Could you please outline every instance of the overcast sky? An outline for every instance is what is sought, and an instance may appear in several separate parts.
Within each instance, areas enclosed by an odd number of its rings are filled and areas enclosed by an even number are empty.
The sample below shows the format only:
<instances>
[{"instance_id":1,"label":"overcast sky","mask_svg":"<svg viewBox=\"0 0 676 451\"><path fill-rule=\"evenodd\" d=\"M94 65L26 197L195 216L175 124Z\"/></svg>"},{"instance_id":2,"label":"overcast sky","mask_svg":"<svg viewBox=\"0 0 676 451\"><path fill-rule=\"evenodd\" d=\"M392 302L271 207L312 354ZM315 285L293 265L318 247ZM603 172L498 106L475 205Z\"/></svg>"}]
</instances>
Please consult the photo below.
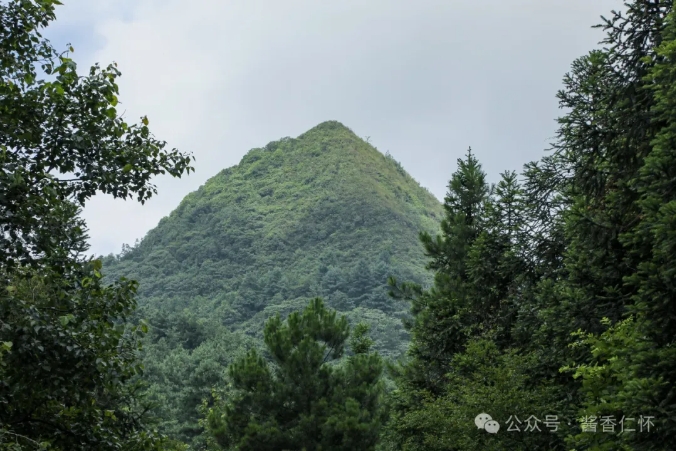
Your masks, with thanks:
<instances>
[{"instance_id":1,"label":"overcast sky","mask_svg":"<svg viewBox=\"0 0 676 451\"><path fill-rule=\"evenodd\" d=\"M121 245L141 238L180 203L181 199L222 169L237 164L247 151L286 136L295 137L325 120L338 120L384 152L388 150L414 178L442 199L457 160L471 145L493 182L503 170L520 170L524 163L540 158L557 130L555 119L561 114L555 95L572 61L598 45L603 31L590 27L622 4L616 0L119 0L63 0L55 21L46 34L59 49L72 42L81 72L97 61L104 65L116 60L123 75L119 81L121 107L130 121L147 113L153 133L172 147L195 154L197 172L181 179L156 178L159 195L144 205L98 196L83 211L90 229L92 252L98 254L119 253Z\"/></svg>"}]
</instances>

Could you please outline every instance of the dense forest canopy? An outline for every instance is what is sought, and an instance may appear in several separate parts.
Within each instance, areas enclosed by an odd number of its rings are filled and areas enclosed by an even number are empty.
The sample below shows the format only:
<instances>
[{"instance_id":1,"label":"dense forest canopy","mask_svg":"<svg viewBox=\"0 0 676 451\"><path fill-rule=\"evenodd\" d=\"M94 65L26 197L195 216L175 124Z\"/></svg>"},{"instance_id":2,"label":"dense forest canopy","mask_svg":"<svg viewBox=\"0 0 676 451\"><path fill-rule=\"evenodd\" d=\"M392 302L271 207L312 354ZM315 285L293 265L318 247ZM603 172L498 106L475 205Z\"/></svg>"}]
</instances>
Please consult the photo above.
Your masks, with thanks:
<instances>
[{"instance_id":1,"label":"dense forest canopy","mask_svg":"<svg viewBox=\"0 0 676 451\"><path fill-rule=\"evenodd\" d=\"M138 124L128 124L118 115L116 78L120 75L114 65L103 68L95 66L84 76L78 75L76 63L65 53L59 53L39 32L55 18L56 0L14 1L0 4L0 216L2 223L0 258L0 448L4 450L34 449L55 450L119 450L164 449L164 439L149 424L138 378L142 371L137 353L145 326L130 319L135 307L136 282L122 279L110 284L102 282L101 262L86 257L87 243L86 227L78 212L96 192L145 201L155 193L152 176L167 173L177 177L190 171L191 156L166 147L151 135L145 116Z\"/></svg>"},{"instance_id":2,"label":"dense forest canopy","mask_svg":"<svg viewBox=\"0 0 676 451\"><path fill-rule=\"evenodd\" d=\"M125 250L124 255L103 257L104 272L111 281L121 276L139 280L139 314L150 326L144 352L145 378L150 384L150 398L161 406L154 412L163 419L161 430L197 446L205 441L199 410L203 398L208 397L212 387L225 384L225 370L234 357L253 347L263 347L264 321L278 313L284 316L304 308L313 297L323 297L329 306L345 314L352 324L363 321L370 325L375 348L385 357L395 359L404 355L410 338L401 321L409 315L407 303L388 297L387 279L390 275L429 284L433 281L424 269L425 257L417 236L420 229L436 234L443 210L439 202L413 180L393 158L382 154L335 120L322 123L295 139L286 138L249 151L237 166L226 169L182 201L179 207L136 245Z\"/></svg>"},{"instance_id":3,"label":"dense forest canopy","mask_svg":"<svg viewBox=\"0 0 676 451\"><path fill-rule=\"evenodd\" d=\"M458 163L442 205L388 155L384 155L336 121L324 122L296 138L285 138L249 152L239 164L213 177L135 245L116 255L88 259L86 228L79 211L97 192L144 202L155 193L152 177L167 173L177 177L191 171L191 157L152 137L145 116L138 125L129 125L117 114L117 68L96 66L83 77L68 53L59 53L39 34L55 17L56 0L15 0L0 4L0 208L3 229L0 264L0 450L273 450L669 450L676 435L676 278L676 18L671 1L635 0L602 21L606 36L600 47L574 61L557 96L564 111L551 151L519 173L507 171L492 185L470 148Z\"/></svg>"}]
</instances>

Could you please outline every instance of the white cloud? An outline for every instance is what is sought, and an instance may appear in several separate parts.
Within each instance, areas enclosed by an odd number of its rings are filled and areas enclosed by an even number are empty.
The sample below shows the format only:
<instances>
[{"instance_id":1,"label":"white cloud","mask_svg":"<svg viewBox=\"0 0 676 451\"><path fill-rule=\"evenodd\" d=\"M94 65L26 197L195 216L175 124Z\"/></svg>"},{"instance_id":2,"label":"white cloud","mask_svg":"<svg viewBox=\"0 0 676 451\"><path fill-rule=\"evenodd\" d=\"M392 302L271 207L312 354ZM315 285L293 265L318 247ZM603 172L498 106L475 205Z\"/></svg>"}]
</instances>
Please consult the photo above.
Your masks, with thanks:
<instances>
[{"instance_id":1,"label":"white cloud","mask_svg":"<svg viewBox=\"0 0 676 451\"><path fill-rule=\"evenodd\" d=\"M173 147L195 153L197 173L180 180L158 178L159 195L144 206L97 196L85 209L94 253L109 253L141 237L180 202L183 197L223 168L236 164L247 150L283 136L295 136L320 122L335 118L370 140L383 151L388 150L423 184L441 198L456 161L471 144L492 177L504 169L518 169L523 163L539 157L554 132L557 109L555 93L572 59L589 51L603 35L589 28L604 14L622 5L619 1L559 0L453 0L348 0L329 2L310 0L70 0L59 12L59 19L50 35L56 44L70 40L76 48L76 60L84 67L96 61L106 64L116 60L123 75L120 80L122 106L131 120L147 113L154 133Z\"/></svg>"}]
</instances>

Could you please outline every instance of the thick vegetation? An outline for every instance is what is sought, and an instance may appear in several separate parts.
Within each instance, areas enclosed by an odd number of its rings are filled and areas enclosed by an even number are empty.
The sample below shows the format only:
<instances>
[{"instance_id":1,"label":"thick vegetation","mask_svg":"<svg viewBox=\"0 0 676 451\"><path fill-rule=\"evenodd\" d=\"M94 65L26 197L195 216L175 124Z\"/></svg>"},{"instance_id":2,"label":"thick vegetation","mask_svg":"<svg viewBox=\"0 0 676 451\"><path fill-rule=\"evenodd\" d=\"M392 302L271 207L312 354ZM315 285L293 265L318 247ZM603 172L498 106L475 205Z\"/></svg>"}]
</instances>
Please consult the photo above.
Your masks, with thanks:
<instances>
[{"instance_id":1,"label":"thick vegetation","mask_svg":"<svg viewBox=\"0 0 676 451\"><path fill-rule=\"evenodd\" d=\"M179 207L133 248L126 248L121 256L103 258L105 273L114 279L122 276L138 279L140 312L151 328L145 344L144 361L152 399L158 402L157 414L165 420L161 429L198 447L206 441L198 417L202 399L209 396L211 387L225 382L225 369L235 356L245 352L252 346L263 346L264 323L268 317L303 309L313 297L321 296L329 306L345 314L353 325L362 321L370 325L375 347L386 359L404 355L410 337L400 321L407 316L408 304L388 296L387 279L390 275L428 283L432 281L424 269L424 254L417 238L418 230L437 231L443 211L438 201L411 178L391 156L381 154L339 122L324 122L295 139L287 138L250 151L237 166L224 170L182 201Z\"/></svg>"},{"instance_id":2,"label":"thick vegetation","mask_svg":"<svg viewBox=\"0 0 676 451\"><path fill-rule=\"evenodd\" d=\"M350 332L346 316L338 318L335 311L327 310L322 301L318 298L312 300L302 314L294 311L284 324L279 315L270 319L265 326L265 344L273 363L273 367L254 349L228 367L231 382L225 402L217 402L217 407L209 411L208 418L211 432L222 449L232 449L257 451L291 449L374 450L384 418L382 404L383 388L381 377L383 366L379 355L370 351L372 341L365 335L369 327L364 323L358 324L353 331L350 346L352 355L342 359Z\"/></svg>"},{"instance_id":3,"label":"thick vegetation","mask_svg":"<svg viewBox=\"0 0 676 451\"><path fill-rule=\"evenodd\" d=\"M102 284L101 262L84 257L87 248L84 222L78 218L79 209L97 192L124 198L136 196L142 202L155 192L150 180L154 175L167 172L177 177L190 170L190 157L175 150L169 151L149 133L145 117L140 125L128 125L116 113L118 72L113 65L105 69L93 67L87 76L77 75L75 62L59 53L38 32L54 18L54 0L21 1L0 4L0 215L2 227L0 239L0 449L89 450L151 450L169 446L148 424L138 381L140 363L138 359L139 337L145 326L128 321L135 307L136 281L121 280L109 285ZM38 79L40 69L47 79Z\"/></svg>"},{"instance_id":4,"label":"thick vegetation","mask_svg":"<svg viewBox=\"0 0 676 451\"><path fill-rule=\"evenodd\" d=\"M395 295L411 299L414 315L410 361L398 367L397 384L386 442L391 449L414 450L534 449L653 450L672 449L676 432L674 390L676 385L674 259L676 248L676 201L674 88L676 69L676 21L670 2L642 1L627 3L627 15L615 14L605 23L607 47L575 60L558 97L568 113L559 120L560 128L553 154L527 166L521 181L508 172L494 188L487 185L479 164L470 153L450 180L441 237L421 236L435 272L435 287L425 291L414 284L391 281ZM473 418L484 411L504 427L495 435L474 426Z\"/></svg>"},{"instance_id":5,"label":"thick vegetation","mask_svg":"<svg viewBox=\"0 0 676 451\"><path fill-rule=\"evenodd\" d=\"M189 155L167 150L149 134L145 117L137 127L124 123L115 112L118 70L93 68L88 76L77 76L73 60L57 53L37 32L54 18L54 0L15 0L0 6L0 213L3 229L0 261L0 449L103 450L199 449L315 451L333 449L432 451L481 450L666 450L676 435L676 265L676 14L670 1L634 0L605 22L605 46L575 60L558 96L565 110L552 154L526 165L522 174L507 172L492 186L471 150L459 162L442 205L417 185L393 159L380 153L337 122L325 122L295 139L286 138L249 152L238 166L226 169L189 196L138 244L101 260L85 259L86 235L78 210L97 192L146 200L153 192L151 176L167 172L178 177L191 169ZM40 64L48 79L40 81L35 70ZM157 432L148 413L159 417Z\"/></svg>"}]
</instances>

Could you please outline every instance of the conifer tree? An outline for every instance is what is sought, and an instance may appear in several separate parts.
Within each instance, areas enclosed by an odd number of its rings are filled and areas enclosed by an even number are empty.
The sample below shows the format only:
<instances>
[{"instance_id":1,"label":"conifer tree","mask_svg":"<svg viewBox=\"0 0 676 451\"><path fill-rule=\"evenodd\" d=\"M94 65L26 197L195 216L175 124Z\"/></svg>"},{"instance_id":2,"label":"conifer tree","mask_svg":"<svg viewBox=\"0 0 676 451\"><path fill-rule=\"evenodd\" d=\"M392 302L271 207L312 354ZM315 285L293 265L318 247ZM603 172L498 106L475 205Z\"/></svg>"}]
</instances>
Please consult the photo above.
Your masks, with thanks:
<instances>
[{"instance_id":1,"label":"conifer tree","mask_svg":"<svg viewBox=\"0 0 676 451\"><path fill-rule=\"evenodd\" d=\"M483 228L482 217L490 189L478 161L469 148L465 160L458 159L458 170L451 179L444 205L446 216L441 223L441 234L433 238L426 232L421 233L420 238L430 259L427 267L435 272L435 284L431 290L423 292L420 286L408 282L398 286L395 279L390 280L394 296L410 298L415 321L411 326L412 342L410 353L415 363L410 369L417 368L418 378L417 386L436 393L440 390L445 367L454 354L463 349L466 338L464 329L468 312L465 296L465 284L468 278L465 265L469 247Z\"/></svg>"},{"instance_id":2,"label":"conifer tree","mask_svg":"<svg viewBox=\"0 0 676 451\"><path fill-rule=\"evenodd\" d=\"M412 296L414 319L410 361L395 369L397 388L392 397L393 410L385 441L395 449L416 450L471 450L528 448L533 449L556 449L560 444L557 435L495 436L477 428L473 417L486 410L503 424L513 414L525 419L532 415L545 419L547 407L554 398L552 387L532 377L532 370L537 364L537 355L517 346L518 341L511 336L521 309L530 309L522 304L524 294L532 289L536 275L528 260L527 201L514 172L505 172L494 190L485 183L485 176L474 156L468 153L466 160L459 160L458 170L452 177L446 202L447 217L442 226L443 234L434 240L428 236L421 237L433 261L427 266L435 270L435 284L428 292L410 284L397 285L392 279L394 294ZM441 341L452 334L454 339L452 347Z\"/></svg>"},{"instance_id":3,"label":"conifer tree","mask_svg":"<svg viewBox=\"0 0 676 451\"><path fill-rule=\"evenodd\" d=\"M393 419L388 430L396 449L571 449L667 449L676 432L674 392L676 368L674 351L675 305L673 255L676 250L674 133L676 34L671 1L636 0L626 4L627 13L615 13L605 22L606 46L575 61L559 95L561 106L570 111L562 117L554 153L526 166L524 189L520 190L513 174L505 174L493 195L488 195L474 229L452 219L464 216L448 214L440 238L422 237L432 261L428 267L436 271L435 286L426 292L411 284L394 285L394 292L412 299L414 317L411 361L398 370ZM491 394L478 381L492 379L496 384L507 374L523 376L522 383L511 395L515 406L524 398L533 414L546 406L565 420L548 441L513 443L507 438L492 441L462 429L473 406L480 405L466 391L487 394L496 412L505 407L498 393ZM581 433L580 418L594 419L596 426L602 417L616 433ZM438 346L452 335L455 347ZM443 424L436 419L446 417L452 421ZM634 423L619 425L622 417ZM636 430L618 434L621 428ZM490 355L491 365L482 366Z\"/></svg>"},{"instance_id":4,"label":"conifer tree","mask_svg":"<svg viewBox=\"0 0 676 451\"><path fill-rule=\"evenodd\" d=\"M350 344L353 354L342 360L351 331L345 318L326 308L320 298L314 298L303 312L294 312L284 321L278 316L271 318L266 324L264 335L266 346L272 361L268 361L254 349L228 367L230 384L221 400L209 412L207 418L210 429L217 442L223 449L260 451L271 450L374 450L383 420L381 375L382 363L378 354L370 351L371 342L366 335L367 329L363 324L355 327Z\"/></svg>"},{"instance_id":5,"label":"conifer tree","mask_svg":"<svg viewBox=\"0 0 676 451\"><path fill-rule=\"evenodd\" d=\"M591 350L591 358L578 358L575 375L581 380L582 416L611 417L619 422L623 418L634 419L619 427L636 431L592 436L580 433L570 441L580 446L598 449L666 449L676 433L676 376L675 329L676 325L676 292L673 285L676 235L674 130L676 126L674 87L676 80L676 28L672 2L635 1L629 4L626 16L617 14L607 22L609 49L599 53L594 62L585 65L599 74L611 74L603 79L590 76L589 72L577 73L576 85L570 85L568 97L579 119L594 120L592 112L606 110L605 116L593 129L582 129L574 135L567 133L561 143L568 149L576 147L586 150L581 175L596 174L596 186L588 182L580 188L588 201L577 200L578 211L589 210L572 224L586 223L587 230L580 230L575 235L569 258L574 263L571 281L581 304L585 301L597 309L590 318L601 323L599 327L578 327L579 352ZM612 138L604 146L583 148L580 144L596 135ZM585 101L580 96L580 83L599 94Z\"/></svg>"}]
</instances>

